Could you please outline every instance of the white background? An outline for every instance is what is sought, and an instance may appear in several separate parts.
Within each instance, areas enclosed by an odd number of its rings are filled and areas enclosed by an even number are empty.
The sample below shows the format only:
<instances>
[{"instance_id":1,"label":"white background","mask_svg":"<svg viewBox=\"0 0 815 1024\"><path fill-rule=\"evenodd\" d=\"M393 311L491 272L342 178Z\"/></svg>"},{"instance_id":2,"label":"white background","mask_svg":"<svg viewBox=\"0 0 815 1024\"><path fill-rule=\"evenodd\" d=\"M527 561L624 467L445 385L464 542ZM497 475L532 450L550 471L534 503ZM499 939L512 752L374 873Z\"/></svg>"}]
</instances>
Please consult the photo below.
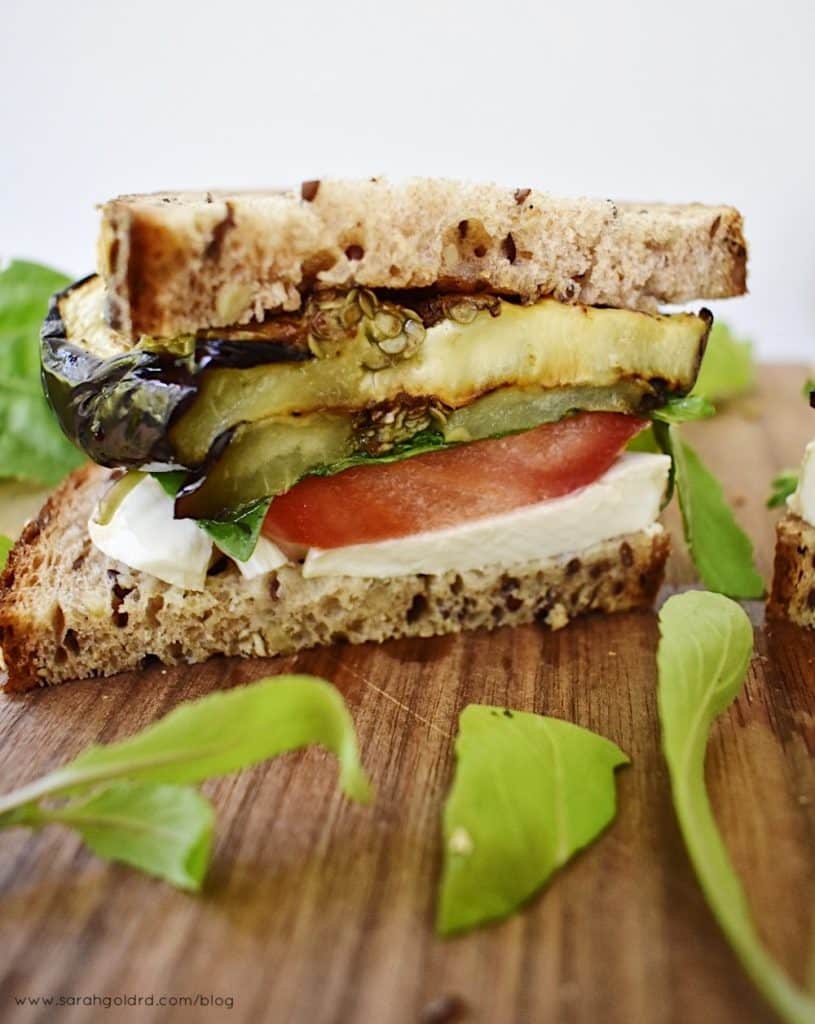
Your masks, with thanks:
<instances>
[{"instance_id":1,"label":"white background","mask_svg":"<svg viewBox=\"0 0 815 1024\"><path fill-rule=\"evenodd\" d=\"M575 0L571 3L468 2L369 3L316 0L200 2L85 0L50 2L4 0L0 4L0 255L39 258L78 276L93 267L97 203L117 193L165 188L288 184L324 175L444 175L615 198L726 201L743 209L751 251L749 296L713 308L755 340L763 358L815 359L815 5L805 0L778 2Z\"/></svg>"}]
</instances>

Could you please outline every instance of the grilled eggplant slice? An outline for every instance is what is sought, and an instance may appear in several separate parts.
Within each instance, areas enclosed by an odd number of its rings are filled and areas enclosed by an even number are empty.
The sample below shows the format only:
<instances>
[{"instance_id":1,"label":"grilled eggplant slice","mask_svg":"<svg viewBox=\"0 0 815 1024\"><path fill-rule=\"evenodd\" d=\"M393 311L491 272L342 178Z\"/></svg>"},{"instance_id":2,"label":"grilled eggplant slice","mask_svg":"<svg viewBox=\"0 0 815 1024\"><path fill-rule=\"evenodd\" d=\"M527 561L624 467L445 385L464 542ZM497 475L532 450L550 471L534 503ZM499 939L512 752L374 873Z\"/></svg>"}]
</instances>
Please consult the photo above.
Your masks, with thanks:
<instances>
[{"instance_id":1,"label":"grilled eggplant slice","mask_svg":"<svg viewBox=\"0 0 815 1024\"><path fill-rule=\"evenodd\" d=\"M439 444L457 443L524 430L581 409L645 414L693 386L713 319L708 312L667 316L566 305L548 299L524 308L491 296L443 296L435 303L441 314L432 318L407 306L409 295L392 301L362 289L313 296L301 317L279 316L266 323L170 340L140 339L134 347L104 322L102 281L92 276L55 297L42 332L43 378L47 395L66 432L95 461L107 466L184 468L194 472L176 501L179 514L214 519L250 502L285 491L306 473L320 472L362 452L377 457L421 432L432 431Z\"/></svg>"},{"instance_id":2,"label":"grilled eggplant slice","mask_svg":"<svg viewBox=\"0 0 815 1024\"><path fill-rule=\"evenodd\" d=\"M645 394L686 393L694 384L710 325L710 317L689 315L657 316L623 310L586 308L545 300L527 308L504 303L497 318L482 310L467 324L446 320L427 330L425 340L412 357L377 370L367 368L368 341L360 335L333 358L276 366L272 372L262 365L242 370L215 370L205 375L196 398L172 429L172 443L182 459L193 465L201 461L216 437L235 424L295 413L303 414L322 409L349 411L390 401L401 395L432 397L448 408L458 409L501 387L535 387L543 389L612 388L637 382Z\"/></svg>"},{"instance_id":3,"label":"grilled eggplant slice","mask_svg":"<svg viewBox=\"0 0 815 1024\"><path fill-rule=\"evenodd\" d=\"M496 404L501 417L506 416L505 400L493 397L508 388L517 390L527 411L522 416L517 406L513 430L541 423L528 399L529 388L563 395L546 397L570 408L607 408L634 412L660 404L668 394L684 394L693 386L712 318L708 313L659 316L630 311L565 305L548 299L526 308L494 299L488 304L458 296L447 317L426 328L416 312L382 301L368 291L320 297L300 319L288 317L211 336L160 342L144 338L133 348L104 323L102 282L96 277L80 282L54 298L42 336L43 377L47 394L66 432L93 460L105 465L136 467L158 463L190 468L202 466L215 440L242 423L320 412L342 413L359 419L361 412L407 401L428 401L453 412L452 423L467 437L484 436L482 427L466 426L473 418L479 423ZM574 406L574 391L604 394L603 403Z\"/></svg>"}]
</instances>

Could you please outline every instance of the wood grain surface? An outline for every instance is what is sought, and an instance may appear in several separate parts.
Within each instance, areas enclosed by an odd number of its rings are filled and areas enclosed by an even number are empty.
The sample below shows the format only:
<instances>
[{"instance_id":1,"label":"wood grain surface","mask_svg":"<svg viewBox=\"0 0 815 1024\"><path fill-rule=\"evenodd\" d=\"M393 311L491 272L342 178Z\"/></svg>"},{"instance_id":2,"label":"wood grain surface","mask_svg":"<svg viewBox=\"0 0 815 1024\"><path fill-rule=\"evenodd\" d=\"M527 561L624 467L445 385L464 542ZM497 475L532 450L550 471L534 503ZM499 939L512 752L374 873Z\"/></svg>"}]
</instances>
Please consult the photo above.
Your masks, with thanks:
<instances>
[{"instance_id":1,"label":"wood grain surface","mask_svg":"<svg viewBox=\"0 0 815 1024\"><path fill-rule=\"evenodd\" d=\"M204 892L197 898L88 854L71 834L53 827L38 835L12 829L0 836L0 1019L12 1021L202 1021L363 1024L465 1020L488 1022L768 1022L773 1019L744 977L703 902L679 838L660 752L655 702L656 620L648 613L585 620L554 634L532 627L438 639L319 650L284 659L248 662L217 660L196 668L150 671L0 700L0 789L7 790L59 765L89 743L124 738L187 699L292 668L326 677L340 688L352 710L379 798L369 809L352 805L337 794L335 762L319 750L286 757L204 787L218 808L217 846ZM458 712L473 700L561 716L615 740L633 760L618 776L619 816L609 832L568 866L524 912L495 927L445 942L435 938L431 924L440 865L439 814L452 769L451 744ZM716 727L709 750L708 779L716 812L768 945L800 980L805 977L811 936L815 869L815 637L780 623L765 629L761 604L747 605L756 627L756 652L742 697ZM687 431L722 480L752 538L765 577L771 570L774 517L763 508L771 475L798 460L803 443L815 432L815 418L801 396L802 368L764 368L758 394ZM153 997L155 1004L121 1008L18 1005L22 997ZM693 579L677 539L664 596ZM159 1006L161 997L199 997L198 1007ZM213 996L233 1004L207 1007L200 999Z\"/></svg>"}]
</instances>

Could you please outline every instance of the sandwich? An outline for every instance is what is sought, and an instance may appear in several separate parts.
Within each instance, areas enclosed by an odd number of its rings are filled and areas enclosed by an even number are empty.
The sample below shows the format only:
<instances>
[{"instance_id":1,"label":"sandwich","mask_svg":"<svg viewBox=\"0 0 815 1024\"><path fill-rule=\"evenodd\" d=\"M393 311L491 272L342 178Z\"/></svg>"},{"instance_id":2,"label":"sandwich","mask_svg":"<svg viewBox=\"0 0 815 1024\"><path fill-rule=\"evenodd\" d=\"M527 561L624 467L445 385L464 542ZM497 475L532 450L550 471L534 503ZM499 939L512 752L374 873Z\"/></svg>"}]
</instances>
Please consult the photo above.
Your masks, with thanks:
<instances>
[{"instance_id":1,"label":"sandwich","mask_svg":"<svg viewBox=\"0 0 815 1024\"><path fill-rule=\"evenodd\" d=\"M670 541L658 519L672 477L670 456L635 443L643 431L685 400L696 379L713 318L707 310L661 314L660 306L738 295L745 291L746 251L739 212L727 206L639 204L560 199L538 191L419 179L400 184L311 180L291 192L175 193L120 197L102 207L97 273L54 297L40 339L45 392L63 430L91 460L64 482L16 542L0 585L0 638L11 690L165 663L197 662L214 655L270 656L343 641L357 643L532 622L558 629L580 614L648 607L661 584Z\"/></svg>"},{"instance_id":2,"label":"sandwich","mask_svg":"<svg viewBox=\"0 0 815 1024\"><path fill-rule=\"evenodd\" d=\"M786 499L786 512L776 525L776 543L772 586L767 606L767 615L772 618L785 618L803 627L815 628L815 439L806 446L799 474L778 479L782 486L788 481L794 488ZM811 402L815 396L814 391L810 396Z\"/></svg>"}]
</instances>

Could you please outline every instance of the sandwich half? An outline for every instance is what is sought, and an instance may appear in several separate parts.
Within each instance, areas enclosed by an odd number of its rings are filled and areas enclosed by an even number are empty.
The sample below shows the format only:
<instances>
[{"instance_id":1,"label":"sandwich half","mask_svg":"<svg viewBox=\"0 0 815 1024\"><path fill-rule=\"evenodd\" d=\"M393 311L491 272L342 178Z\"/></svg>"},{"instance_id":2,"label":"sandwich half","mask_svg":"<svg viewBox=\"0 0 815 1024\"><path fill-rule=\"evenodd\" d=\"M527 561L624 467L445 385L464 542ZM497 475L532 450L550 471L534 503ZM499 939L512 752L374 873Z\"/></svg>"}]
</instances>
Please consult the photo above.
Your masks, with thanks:
<instances>
[{"instance_id":1,"label":"sandwich half","mask_svg":"<svg viewBox=\"0 0 815 1024\"><path fill-rule=\"evenodd\" d=\"M668 489L671 459L660 452L628 450L641 431L693 388L712 321L709 312L660 314L659 305L744 293L746 254L739 213L729 207L646 205L556 199L540 192L427 180L398 184L371 182L308 182L295 192L170 194L122 197L103 207L98 273L55 296L41 336L44 389L65 431L94 462L68 479L24 532L10 556L0 591L0 638L11 690L135 668L147 661L196 662L216 654L269 656L321 644L431 635L535 620L556 629L581 613L648 607L660 584L670 543L657 519Z\"/></svg>"}]
</instances>

